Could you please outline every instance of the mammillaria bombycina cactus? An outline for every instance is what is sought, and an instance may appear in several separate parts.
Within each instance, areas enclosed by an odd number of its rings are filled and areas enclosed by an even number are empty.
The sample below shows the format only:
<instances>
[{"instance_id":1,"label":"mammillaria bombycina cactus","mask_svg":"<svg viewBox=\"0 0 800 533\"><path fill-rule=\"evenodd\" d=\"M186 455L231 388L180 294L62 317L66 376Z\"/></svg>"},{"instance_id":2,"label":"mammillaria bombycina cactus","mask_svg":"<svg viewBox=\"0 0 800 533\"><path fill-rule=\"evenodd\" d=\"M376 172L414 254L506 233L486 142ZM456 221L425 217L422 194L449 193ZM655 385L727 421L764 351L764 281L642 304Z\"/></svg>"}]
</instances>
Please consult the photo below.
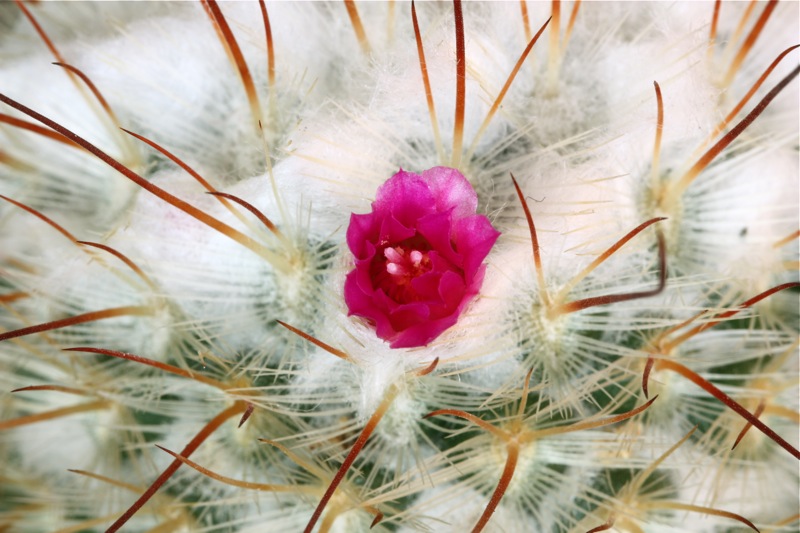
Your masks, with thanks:
<instances>
[{"instance_id":1,"label":"mammillaria bombycina cactus","mask_svg":"<svg viewBox=\"0 0 800 533\"><path fill-rule=\"evenodd\" d=\"M534 532L798 532L798 411L798 20L798 2L217 2L0 2L0 488L0 530L41 531Z\"/></svg>"}]
</instances>

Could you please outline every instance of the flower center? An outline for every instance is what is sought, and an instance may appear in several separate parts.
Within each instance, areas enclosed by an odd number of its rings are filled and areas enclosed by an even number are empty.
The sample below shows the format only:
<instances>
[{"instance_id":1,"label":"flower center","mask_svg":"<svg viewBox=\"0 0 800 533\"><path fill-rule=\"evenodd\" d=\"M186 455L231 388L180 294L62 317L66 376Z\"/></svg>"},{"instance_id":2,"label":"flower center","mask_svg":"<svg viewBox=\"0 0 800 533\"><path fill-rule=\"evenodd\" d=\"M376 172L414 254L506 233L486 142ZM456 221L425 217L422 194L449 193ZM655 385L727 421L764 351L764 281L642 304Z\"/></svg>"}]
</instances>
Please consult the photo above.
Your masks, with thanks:
<instances>
[{"instance_id":1,"label":"flower center","mask_svg":"<svg viewBox=\"0 0 800 533\"><path fill-rule=\"evenodd\" d=\"M427 272L430 271L430 260L427 253L419 250L402 246L384 248L384 255L386 259L386 271L398 285L404 285L409 283L411 279Z\"/></svg>"},{"instance_id":2,"label":"flower center","mask_svg":"<svg viewBox=\"0 0 800 533\"><path fill-rule=\"evenodd\" d=\"M426 239L416 236L394 244L385 243L385 248L378 250L373 261L371 271L374 288L383 290L385 294L400 304L419 300L420 296L416 292L411 284L414 279L431 271L433 267L429 256L430 246Z\"/></svg>"}]
</instances>

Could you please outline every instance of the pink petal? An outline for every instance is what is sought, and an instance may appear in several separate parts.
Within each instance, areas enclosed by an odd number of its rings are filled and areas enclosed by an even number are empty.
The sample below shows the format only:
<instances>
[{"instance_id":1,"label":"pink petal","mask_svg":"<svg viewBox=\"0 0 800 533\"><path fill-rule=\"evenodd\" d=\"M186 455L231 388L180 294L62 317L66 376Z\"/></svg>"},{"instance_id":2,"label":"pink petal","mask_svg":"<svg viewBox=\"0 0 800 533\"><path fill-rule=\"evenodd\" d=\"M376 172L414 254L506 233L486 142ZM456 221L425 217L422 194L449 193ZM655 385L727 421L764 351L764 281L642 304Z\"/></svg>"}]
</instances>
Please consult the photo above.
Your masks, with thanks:
<instances>
[{"instance_id":1,"label":"pink petal","mask_svg":"<svg viewBox=\"0 0 800 533\"><path fill-rule=\"evenodd\" d=\"M463 266L466 279L470 279L484 260L500 235L491 225L488 219L482 215L474 215L455 222L454 237L457 249L463 257Z\"/></svg>"},{"instance_id":2,"label":"pink petal","mask_svg":"<svg viewBox=\"0 0 800 533\"><path fill-rule=\"evenodd\" d=\"M429 320L411 327L399 333L390 343L390 348L407 348L412 347L425 346L447 329L457 322L458 315L454 314L437 320Z\"/></svg>"},{"instance_id":3,"label":"pink petal","mask_svg":"<svg viewBox=\"0 0 800 533\"><path fill-rule=\"evenodd\" d=\"M451 235L453 227L450 212L445 212L428 215L420 219L417 224L417 230L430 244L432 249L436 251L450 262L460 267L463 261L461 257L453 248Z\"/></svg>"},{"instance_id":4,"label":"pink petal","mask_svg":"<svg viewBox=\"0 0 800 533\"><path fill-rule=\"evenodd\" d=\"M378 189L375 201L372 205L374 213L380 217L390 214L405 226L413 228L419 218L433 212L435 208L435 200L427 183L418 175L400 170Z\"/></svg>"},{"instance_id":5,"label":"pink petal","mask_svg":"<svg viewBox=\"0 0 800 533\"><path fill-rule=\"evenodd\" d=\"M356 258L363 258L365 255L365 246L369 243L377 242L378 232L381 223L376 218L374 213L368 214L351 214L350 223L347 230L346 239L350 250Z\"/></svg>"},{"instance_id":6,"label":"pink petal","mask_svg":"<svg viewBox=\"0 0 800 533\"><path fill-rule=\"evenodd\" d=\"M477 208L477 195L469 182L458 170L446 167L434 167L423 172L422 176L428 184L431 192L436 201L436 212L443 212L453 210L453 216L455 220L474 214Z\"/></svg>"}]
</instances>

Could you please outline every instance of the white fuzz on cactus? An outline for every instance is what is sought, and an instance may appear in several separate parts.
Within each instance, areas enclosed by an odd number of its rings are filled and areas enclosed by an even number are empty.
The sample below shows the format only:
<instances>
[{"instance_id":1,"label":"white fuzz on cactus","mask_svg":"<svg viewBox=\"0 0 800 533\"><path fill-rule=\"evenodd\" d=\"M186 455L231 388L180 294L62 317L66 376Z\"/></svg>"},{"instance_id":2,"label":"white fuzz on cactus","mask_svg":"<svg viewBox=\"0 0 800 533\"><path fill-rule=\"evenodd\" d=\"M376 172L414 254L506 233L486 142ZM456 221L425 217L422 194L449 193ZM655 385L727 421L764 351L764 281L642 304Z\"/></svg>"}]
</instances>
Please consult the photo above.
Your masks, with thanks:
<instances>
[{"instance_id":1,"label":"white fuzz on cactus","mask_svg":"<svg viewBox=\"0 0 800 533\"><path fill-rule=\"evenodd\" d=\"M0 531L466 531L541 532L798 531L798 458L799 211L798 3L392 2L202 2L0 4Z\"/></svg>"}]
</instances>

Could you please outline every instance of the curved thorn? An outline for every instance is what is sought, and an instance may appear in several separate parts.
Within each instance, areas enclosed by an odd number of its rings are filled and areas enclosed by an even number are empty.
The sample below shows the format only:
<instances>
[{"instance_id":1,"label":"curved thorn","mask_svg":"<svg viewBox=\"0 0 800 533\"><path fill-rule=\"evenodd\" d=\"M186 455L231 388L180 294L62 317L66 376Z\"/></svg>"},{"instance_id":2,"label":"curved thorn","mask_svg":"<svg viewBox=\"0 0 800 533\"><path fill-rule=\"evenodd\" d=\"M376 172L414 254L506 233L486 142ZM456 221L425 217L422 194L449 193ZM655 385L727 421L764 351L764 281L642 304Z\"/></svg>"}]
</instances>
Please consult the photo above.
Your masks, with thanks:
<instances>
[{"instance_id":1,"label":"curved thorn","mask_svg":"<svg viewBox=\"0 0 800 533\"><path fill-rule=\"evenodd\" d=\"M0 194L0 198L24 210L40 219L74 243L78 242L74 236L60 225L39 211L22 203Z\"/></svg>"},{"instance_id":2,"label":"curved thorn","mask_svg":"<svg viewBox=\"0 0 800 533\"><path fill-rule=\"evenodd\" d=\"M344 360L351 361L351 359L348 354L325 343L319 340L307 333L280 320L276 320L280 325L315 345Z\"/></svg>"},{"instance_id":3,"label":"curved thorn","mask_svg":"<svg viewBox=\"0 0 800 533\"><path fill-rule=\"evenodd\" d=\"M586 533L598 533L602 531L606 531L612 528L616 520L616 516L612 513L608 520L603 524L587 531Z\"/></svg>"},{"instance_id":4,"label":"curved thorn","mask_svg":"<svg viewBox=\"0 0 800 533\"><path fill-rule=\"evenodd\" d=\"M659 294L665 289L667 276L666 253L666 245L662 234L658 231L657 235L658 243L659 267L659 278L658 285L653 289L629 293L614 294L588 298L562 304L555 307L554 311L561 313L571 313L587 309L587 308L654 296Z\"/></svg>"},{"instance_id":5,"label":"curved thorn","mask_svg":"<svg viewBox=\"0 0 800 533\"><path fill-rule=\"evenodd\" d=\"M421 377L427 375L433 372L438 366L440 360L437 356L428 366L422 369L416 371L416 376Z\"/></svg>"},{"instance_id":6,"label":"curved thorn","mask_svg":"<svg viewBox=\"0 0 800 533\"><path fill-rule=\"evenodd\" d=\"M735 440L735 441L731 448L732 451L735 450L748 431L753 425L748 421L742 429ZM758 419L764 411L766 405L763 399L761 399L758 404L756 409L753 414L754 418Z\"/></svg>"},{"instance_id":7,"label":"curved thorn","mask_svg":"<svg viewBox=\"0 0 800 533\"><path fill-rule=\"evenodd\" d=\"M245 402L247 406L238 424L237 428L241 428L242 426L250 417L253 414L255 406L249 402Z\"/></svg>"},{"instance_id":8,"label":"curved thorn","mask_svg":"<svg viewBox=\"0 0 800 533\"><path fill-rule=\"evenodd\" d=\"M511 178L525 215L530 234L533 253L533 257L541 298L544 306L549 307L551 302L547 290L544 278L540 255L540 249L536 230L532 215L526 200L512 172L510 174Z\"/></svg>"},{"instance_id":9,"label":"curved thorn","mask_svg":"<svg viewBox=\"0 0 800 533\"><path fill-rule=\"evenodd\" d=\"M484 528L495 511L512 480L519 455L519 446L515 442L514 445L509 444L507 447L508 454L504 468L500 478L484 511L476 524L473 528L472 533L480 533Z\"/></svg>"},{"instance_id":10,"label":"curved thorn","mask_svg":"<svg viewBox=\"0 0 800 533\"><path fill-rule=\"evenodd\" d=\"M464 128L466 89L466 64L465 41L464 27L461 0L453 0L454 12L454 18L456 38L456 56L457 60L456 69L456 98L453 141L453 149L452 153L451 166L455 168L459 168L461 164Z\"/></svg>"},{"instance_id":11,"label":"curved thorn","mask_svg":"<svg viewBox=\"0 0 800 533\"><path fill-rule=\"evenodd\" d=\"M316 523L319 519L327 504L342 481L344 477L391 404L399 391L399 388L393 386L388 391L378 407L367 422L347 456L336 473L320 501L306 527L303 533L311 533Z\"/></svg>"},{"instance_id":12,"label":"curved thorn","mask_svg":"<svg viewBox=\"0 0 800 533\"><path fill-rule=\"evenodd\" d=\"M107 529L105 533L113 533L117 531L140 509L179 468L183 464L179 459L175 459L134 503ZM238 401L231 406L221 412L208 422L182 450L180 455L187 458L217 429L227 420L245 410L245 403Z\"/></svg>"},{"instance_id":13,"label":"curved thorn","mask_svg":"<svg viewBox=\"0 0 800 533\"><path fill-rule=\"evenodd\" d=\"M123 316L148 316L152 315L152 308L148 306L124 306L98 311L90 312L66 318L6 332L0 334L0 341L11 339L42 332L49 331L80 324Z\"/></svg>"},{"instance_id":14,"label":"curved thorn","mask_svg":"<svg viewBox=\"0 0 800 533\"><path fill-rule=\"evenodd\" d=\"M645 398L647 399L649 396L648 388L649 386L649 378L655 361L653 356L649 356L645 365L642 378L642 390Z\"/></svg>"},{"instance_id":15,"label":"curved thorn","mask_svg":"<svg viewBox=\"0 0 800 533\"><path fill-rule=\"evenodd\" d=\"M571 290L595 269L636 236L650 226L661 221L667 220L667 217L655 217L644 222L639 225L617 241L596 258L579 273L570 280L559 292L555 299L557 301L563 300Z\"/></svg>"},{"instance_id":16,"label":"curved thorn","mask_svg":"<svg viewBox=\"0 0 800 533\"><path fill-rule=\"evenodd\" d=\"M165 363L133 354L129 353L99 348L89 347L74 347L62 349L61 351L99 354L144 364L172 374L191 379L198 382L204 383L224 391L229 387L225 384L212 378L211 378Z\"/></svg>"},{"instance_id":17,"label":"curved thorn","mask_svg":"<svg viewBox=\"0 0 800 533\"><path fill-rule=\"evenodd\" d=\"M442 415L452 415L469 421L483 429L491 433L502 440L506 440L507 436L505 432L495 427L478 417L464 411L452 409L440 409L430 412L423 416L423 419L426 419Z\"/></svg>"},{"instance_id":18,"label":"curved thorn","mask_svg":"<svg viewBox=\"0 0 800 533\"><path fill-rule=\"evenodd\" d=\"M797 459L800 460L800 452L770 428L754 416L741 405L710 382L684 365L669 359L663 359L659 358L655 361L659 370L667 369L677 373L691 381L749 422L777 444Z\"/></svg>"}]
</instances>

